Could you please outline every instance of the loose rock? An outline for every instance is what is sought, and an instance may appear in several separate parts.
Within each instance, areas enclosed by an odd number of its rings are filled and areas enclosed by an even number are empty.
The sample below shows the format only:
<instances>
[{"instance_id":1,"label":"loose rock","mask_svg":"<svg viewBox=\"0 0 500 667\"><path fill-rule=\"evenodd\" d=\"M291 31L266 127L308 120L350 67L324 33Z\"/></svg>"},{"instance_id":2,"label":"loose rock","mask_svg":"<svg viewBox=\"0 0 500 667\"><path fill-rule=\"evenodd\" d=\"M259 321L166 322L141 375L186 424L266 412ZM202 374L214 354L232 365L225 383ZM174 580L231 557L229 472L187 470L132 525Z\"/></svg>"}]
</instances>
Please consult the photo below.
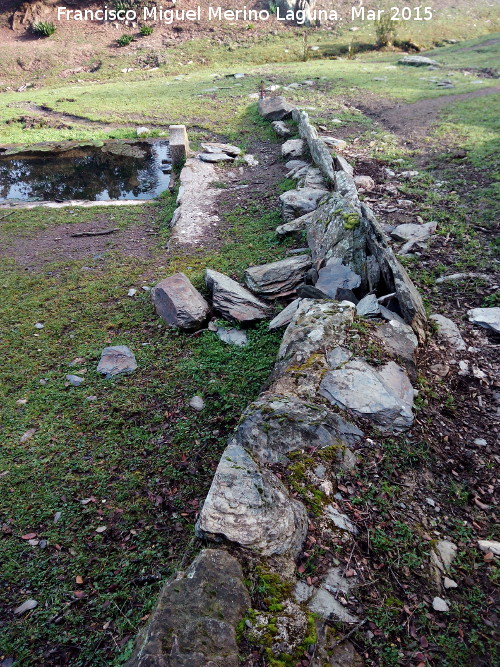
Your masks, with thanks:
<instances>
[{"instance_id":1,"label":"loose rock","mask_svg":"<svg viewBox=\"0 0 500 667\"><path fill-rule=\"evenodd\" d=\"M107 378L123 373L130 373L137 369L137 365L134 354L127 346L120 345L104 348L101 354L101 358L97 367L97 372L105 374Z\"/></svg>"},{"instance_id":2,"label":"loose rock","mask_svg":"<svg viewBox=\"0 0 500 667\"><path fill-rule=\"evenodd\" d=\"M291 117L294 106L285 101L284 97L277 96L273 97L267 97L259 99L258 108L260 115L265 119L271 121L287 119Z\"/></svg>"},{"instance_id":3,"label":"loose rock","mask_svg":"<svg viewBox=\"0 0 500 667\"><path fill-rule=\"evenodd\" d=\"M245 346L248 342L247 336L245 332L241 330L237 329L227 329L219 327L216 332L218 337L225 343L241 347Z\"/></svg>"},{"instance_id":4,"label":"loose rock","mask_svg":"<svg viewBox=\"0 0 500 667\"><path fill-rule=\"evenodd\" d=\"M151 297L157 313L169 326L188 330L200 327L206 320L209 314L209 305L203 297L194 287L184 273L177 273L159 282L151 292Z\"/></svg>"},{"instance_id":5,"label":"loose rock","mask_svg":"<svg viewBox=\"0 0 500 667\"><path fill-rule=\"evenodd\" d=\"M66 380L73 386L77 387L84 383L84 378L76 375L75 375L70 374L66 375Z\"/></svg>"},{"instance_id":6,"label":"loose rock","mask_svg":"<svg viewBox=\"0 0 500 667\"><path fill-rule=\"evenodd\" d=\"M304 188L297 190L291 190L284 193L279 197L281 205L283 218L286 222L302 216L315 210L324 196L328 194L326 191L315 188Z\"/></svg>"},{"instance_id":7,"label":"loose rock","mask_svg":"<svg viewBox=\"0 0 500 667\"><path fill-rule=\"evenodd\" d=\"M264 319L270 314L270 307L259 300L250 292L229 277L223 274L213 270L207 269L205 275L205 281L212 295L212 300L214 309L227 319L234 320L245 323L249 323L255 321Z\"/></svg>"},{"instance_id":8,"label":"loose rock","mask_svg":"<svg viewBox=\"0 0 500 667\"><path fill-rule=\"evenodd\" d=\"M470 322L477 325L491 330L496 333L500 333L500 307L492 307L488 308L476 308L468 311L468 317Z\"/></svg>"},{"instance_id":9,"label":"loose rock","mask_svg":"<svg viewBox=\"0 0 500 667\"><path fill-rule=\"evenodd\" d=\"M189 403L189 406L193 409L197 411L201 411L205 407L205 403L202 397L200 396L193 396Z\"/></svg>"},{"instance_id":10,"label":"loose rock","mask_svg":"<svg viewBox=\"0 0 500 667\"><path fill-rule=\"evenodd\" d=\"M293 293L297 285L303 280L303 276L305 272L311 265L311 259L309 255L299 255L263 265L248 268L245 272L245 283L255 293L266 298L277 298L287 296Z\"/></svg>"},{"instance_id":11,"label":"loose rock","mask_svg":"<svg viewBox=\"0 0 500 667\"><path fill-rule=\"evenodd\" d=\"M450 348L456 351L463 351L466 349L466 345L456 324L450 319L439 314L431 314L430 319L436 323L438 330L438 337L444 340L448 344Z\"/></svg>"},{"instance_id":12,"label":"loose rock","mask_svg":"<svg viewBox=\"0 0 500 667\"><path fill-rule=\"evenodd\" d=\"M284 122L280 121L273 121L271 124L273 128L277 135L283 138L287 138L292 135L292 131Z\"/></svg>"},{"instance_id":13,"label":"loose rock","mask_svg":"<svg viewBox=\"0 0 500 667\"><path fill-rule=\"evenodd\" d=\"M289 160L292 159L297 159L301 158L304 152L305 147L303 139L289 139L282 145L281 150L282 157Z\"/></svg>"}]
</instances>

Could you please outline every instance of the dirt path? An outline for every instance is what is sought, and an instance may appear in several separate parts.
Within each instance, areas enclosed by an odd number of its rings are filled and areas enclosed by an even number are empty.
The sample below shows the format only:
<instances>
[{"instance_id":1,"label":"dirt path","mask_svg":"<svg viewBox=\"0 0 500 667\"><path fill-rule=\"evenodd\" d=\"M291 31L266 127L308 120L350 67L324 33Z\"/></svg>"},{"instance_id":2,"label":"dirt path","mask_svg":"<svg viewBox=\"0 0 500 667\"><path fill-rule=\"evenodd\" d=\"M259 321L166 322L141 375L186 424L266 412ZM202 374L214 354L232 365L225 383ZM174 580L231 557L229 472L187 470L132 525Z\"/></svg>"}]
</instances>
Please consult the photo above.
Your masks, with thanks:
<instances>
[{"instance_id":1,"label":"dirt path","mask_svg":"<svg viewBox=\"0 0 500 667\"><path fill-rule=\"evenodd\" d=\"M494 86L462 94L448 95L430 99L426 99L413 103L400 103L394 106L374 95L364 97L362 101L355 104L363 113L379 122L392 132L404 138L406 142L419 144L436 122L440 111L444 108L456 102L477 98L487 95L500 93L500 86Z\"/></svg>"}]
</instances>

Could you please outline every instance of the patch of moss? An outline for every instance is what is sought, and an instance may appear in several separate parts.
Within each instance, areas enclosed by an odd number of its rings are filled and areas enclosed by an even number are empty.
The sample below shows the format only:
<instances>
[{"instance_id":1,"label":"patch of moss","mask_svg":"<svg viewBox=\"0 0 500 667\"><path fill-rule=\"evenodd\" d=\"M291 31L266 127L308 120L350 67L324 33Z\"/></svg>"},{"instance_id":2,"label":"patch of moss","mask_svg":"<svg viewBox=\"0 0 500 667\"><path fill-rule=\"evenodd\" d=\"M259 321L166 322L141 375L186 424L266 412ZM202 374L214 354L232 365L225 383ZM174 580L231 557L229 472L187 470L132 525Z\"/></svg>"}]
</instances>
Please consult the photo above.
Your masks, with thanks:
<instances>
[{"instance_id":1,"label":"patch of moss","mask_svg":"<svg viewBox=\"0 0 500 667\"><path fill-rule=\"evenodd\" d=\"M360 220L358 213L343 213L342 215L344 222L344 228L348 230L352 230L359 224Z\"/></svg>"}]
</instances>

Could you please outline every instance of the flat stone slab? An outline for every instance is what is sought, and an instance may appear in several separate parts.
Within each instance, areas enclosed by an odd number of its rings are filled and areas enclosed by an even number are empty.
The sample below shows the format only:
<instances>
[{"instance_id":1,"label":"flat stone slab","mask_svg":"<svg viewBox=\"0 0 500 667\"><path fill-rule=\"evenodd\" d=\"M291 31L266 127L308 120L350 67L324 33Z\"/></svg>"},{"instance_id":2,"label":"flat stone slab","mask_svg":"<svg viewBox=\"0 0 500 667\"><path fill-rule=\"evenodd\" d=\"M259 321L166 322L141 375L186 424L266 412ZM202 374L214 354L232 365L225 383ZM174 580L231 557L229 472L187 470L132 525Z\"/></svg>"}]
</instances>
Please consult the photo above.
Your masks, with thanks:
<instances>
[{"instance_id":1,"label":"flat stone slab","mask_svg":"<svg viewBox=\"0 0 500 667\"><path fill-rule=\"evenodd\" d=\"M151 297L157 313L169 326L184 329L194 329L200 327L207 319L210 309L208 304L201 294L195 289L185 274L177 273L159 282L151 291Z\"/></svg>"},{"instance_id":2,"label":"flat stone slab","mask_svg":"<svg viewBox=\"0 0 500 667\"><path fill-rule=\"evenodd\" d=\"M324 407L311 404L293 397L270 395L266 395L251 404L244 413L235 435L233 441L246 449L261 462L266 464L287 463L287 453L312 447L320 449L334 446L338 448L336 457L339 467L342 465L346 448L358 442L364 434L357 427L344 420L341 416Z\"/></svg>"},{"instance_id":3,"label":"flat stone slab","mask_svg":"<svg viewBox=\"0 0 500 667\"><path fill-rule=\"evenodd\" d=\"M430 223L420 224L408 223L399 225L392 230L390 234L392 238L398 241L406 241L404 242L413 241L423 241L429 238L433 234L435 233L437 226L437 222L428 222Z\"/></svg>"},{"instance_id":4,"label":"flat stone slab","mask_svg":"<svg viewBox=\"0 0 500 667\"><path fill-rule=\"evenodd\" d=\"M315 210L324 196L328 194L327 190L322 190L315 188L302 188L295 190L291 190L284 193L279 197L283 219L287 222L311 212Z\"/></svg>"},{"instance_id":5,"label":"flat stone slab","mask_svg":"<svg viewBox=\"0 0 500 667\"><path fill-rule=\"evenodd\" d=\"M219 327L216 332L217 335L223 342L240 347L246 346L248 342L247 335L244 331L237 329L228 329L221 327Z\"/></svg>"},{"instance_id":6,"label":"flat stone slab","mask_svg":"<svg viewBox=\"0 0 500 667\"><path fill-rule=\"evenodd\" d=\"M467 314L470 322L477 325L491 330L497 333L500 333L500 307L493 307L489 308L477 308L469 310Z\"/></svg>"},{"instance_id":7,"label":"flat stone slab","mask_svg":"<svg viewBox=\"0 0 500 667\"><path fill-rule=\"evenodd\" d=\"M115 346L107 347L102 350L100 361L97 367L97 371L106 375L107 378L124 373L131 373L138 367L133 353L126 345Z\"/></svg>"},{"instance_id":8,"label":"flat stone slab","mask_svg":"<svg viewBox=\"0 0 500 667\"><path fill-rule=\"evenodd\" d=\"M272 319L268 327L270 331L286 326L290 323L298 307L300 302L299 298L294 300Z\"/></svg>"},{"instance_id":9,"label":"flat stone slab","mask_svg":"<svg viewBox=\"0 0 500 667\"><path fill-rule=\"evenodd\" d=\"M380 314L380 305L375 294L368 294L360 300L356 306L356 311L358 316L368 318L378 317Z\"/></svg>"},{"instance_id":10,"label":"flat stone slab","mask_svg":"<svg viewBox=\"0 0 500 667\"><path fill-rule=\"evenodd\" d=\"M300 216L300 217L278 226L276 229L276 233L278 237L293 236L300 236L302 232L306 230L307 221L310 219L311 213Z\"/></svg>"},{"instance_id":11,"label":"flat stone slab","mask_svg":"<svg viewBox=\"0 0 500 667\"><path fill-rule=\"evenodd\" d=\"M234 320L239 322L248 323L264 319L269 316L271 311L268 305L256 298L253 294L231 278L219 272L207 268L205 275L206 284L212 295L212 301L214 309L227 319Z\"/></svg>"},{"instance_id":12,"label":"flat stone slab","mask_svg":"<svg viewBox=\"0 0 500 667\"><path fill-rule=\"evenodd\" d=\"M236 627L251 604L250 598L244 582L242 569L237 560L224 550L204 549L185 572L181 572L164 586L148 623L139 633L131 656L125 667L150 667L164 665L178 666L197 665L222 665L232 667L239 667Z\"/></svg>"},{"instance_id":13,"label":"flat stone slab","mask_svg":"<svg viewBox=\"0 0 500 667\"><path fill-rule=\"evenodd\" d=\"M241 149L236 146L223 143L211 142L209 143L201 143L202 147L206 153L212 153L214 154L223 153L233 157L239 156L241 153Z\"/></svg>"},{"instance_id":14,"label":"flat stone slab","mask_svg":"<svg viewBox=\"0 0 500 667\"><path fill-rule=\"evenodd\" d=\"M328 261L325 267L320 270L318 279L315 285L315 287L334 300L337 296L337 292L340 288L353 290L361 285L361 277L352 271L349 267L344 265L341 260L337 258L333 258Z\"/></svg>"},{"instance_id":15,"label":"flat stone slab","mask_svg":"<svg viewBox=\"0 0 500 667\"><path fill-rule=\"evenodd\" d=\"M293 159L300 159L304 153L305 149L305 142L301 139L289 139L282 145L281 150L282 157L288 160Z\"/></svg>"},{"instance_id":16,"label":"flat stone slab","mask_svg":"<svg viewBox=\"0 0 500 667\"><path fill-rule=\"evenodd\" d=\"M412 380L414 380L416 375L415 354L418 344L418 340L410 326L393 319L377 328L374 335L381 343L390 356L396 357L404 364Z\"/></svg>"},{"instance_id":17,"label":"flat stone slab","mask_svg":"<svg viewBox=\"0 0 500 667\"><path fill-rule=\"evenodd\" d=\"M304 274L312 264L310 255L299 255L263 265L248 268L245 272L244 276L246 285L254 292L260 296L267 298L275 298L287 296L294 293L296 287L303 279Z\"/></svg>"},{"instance_id":18,"label":"flat stone slab","mask_svg":"<svg viewBox=\"0 0 500 667\"><path fill-rule=\"evenodd\" d=\"M399 60L398 63L403 65L410 66L420 67L425 66L440 66L440 64L436 61L427 57L416 55L407 55Z\"/></svg>"},{"instance_id":19,"label":"flat stone slab","mask_svg":"<svg viewBox=\"0 0 500 667\"><path fill-rule=\"evenodd\" d=\"M278 120L271 123L274 130L277 135L283 138L289 138L292 134L292 130L283 122Z\"/></svg>"},{"instance_id":20,"label":"flat stone slab","mask_svg":"<svg viewBox=\"0 0 500 667\"><path fill-rule=\"evenodd\" d=\"M222 455L212 483L195 528L196 534L201 537L224 538L266 556L276 554L297 556L300 551L306 535L308 522L306 510L302 504L290 497L286 489L277 477L268 470L261 470L243 447L230 443Z\"/></svg>"},{"instance_id":21,"label":"flat stone slab","mask_svg":"<svg viewBox=\"0 0 500 667\"><path fill-rule=\"evenodd\" d=\"M265 119L270 121L283 120L290 118L295 107L280 96L260 98L258 104L258 109L261 116Z\"/></svg>"},{"instance_id":22,"label":"flat stone slab","mask_svg":"<svg viewBox=\"0 0 500 667\"><path fill-rule=\"evenodd\" d=\"M354 359L339 369L330 371L325 374L321 383L319 393L326 398L333 404L358 416L369 419L379 426L383 432L396 433L406 430L411 427L413 420L412 406L413 407L414 390L404 370L392 361L377 369L361 359Z\"/></svg>"},{"instance_id":23,"label":"flat stone slab","mask_svg":"<svg viewBox=\"0 0 500 667\"><path fill-rule=\"evenodd\" d=\"M229 161L230 162L234 161L234 157L221 152L218 153L214 152L201 153L198 157L201 161L209 163L213 163Z\"/></svg>"}]
</instances>

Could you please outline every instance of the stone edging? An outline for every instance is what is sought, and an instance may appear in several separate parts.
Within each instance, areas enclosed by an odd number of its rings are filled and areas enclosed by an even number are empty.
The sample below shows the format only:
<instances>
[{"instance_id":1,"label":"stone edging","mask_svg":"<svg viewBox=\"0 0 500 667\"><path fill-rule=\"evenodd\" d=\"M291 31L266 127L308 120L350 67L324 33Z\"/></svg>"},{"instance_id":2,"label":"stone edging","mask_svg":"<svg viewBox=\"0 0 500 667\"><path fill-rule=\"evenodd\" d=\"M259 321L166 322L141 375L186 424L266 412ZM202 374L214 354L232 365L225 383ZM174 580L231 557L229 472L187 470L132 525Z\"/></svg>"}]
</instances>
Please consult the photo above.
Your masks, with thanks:
<instances>
[{"instance_id":1,"label":"stone edging","mask_svg":"<svg viewBox=\"0 0 500 667\"><path fill-rule=\"evenodd\" d=\"M295 559L301 553L308 529L308 515L305 504L294 496L270 466L289 466L292 453L311 449L329 452L328 463L318 455L317 465L307 473L310 486L319 490L325 500L318 521L348 544L357 538L358 528L336 502L330 477L357 464L356 447L364 437L363 429L373 427L386 434L399 433L412 427L414 391L410 381L415 377L415 349L426 339L426 318L420 295L393 253L371 210L360 201L348 164L332 155L304 112L293 108L278 97L259 101L260 112L266 118L266 104L273 110L268 120L284 120L292 114L310 157L320 170L324 183L313 210L288 221L306 232L311 255L307 273L315 279L296 288L299 297L272 322L270 327L287 325L268 387L245 411L220 460L211 487L196 523L196 535L219 545L217 549L204 549L187 570L165 584L149 623L140 633L127 667L202 665L231 667L239 665L236 629L251 601L243 582L242 554L265 566L293 589L272 621L277 633L269 648L277 658L283 653L291 657L301 646L308 628L308 614L314 614L317 640L313 665L335 664L335 650L329 651L325 621L335 619L351 624L363 622L331 593L333 588L348 591L354 580L347 580L339 567L330 569L325 580L315 587L295 578ZM348 298L337 300L327 293L339 273L365 296L356 304ZM261 636L271 620L264 612L248 623L255 638ZM302 198L307 185L281 200L284 210L291 198ZM355 326L362 317L375 317L377 323ZM377 367L367 361L374 346L377 350ZM344 642L339 647L354 655L352 646ZM301 167L311 177L309 164Z\"/></svg>"}]
</instances>

